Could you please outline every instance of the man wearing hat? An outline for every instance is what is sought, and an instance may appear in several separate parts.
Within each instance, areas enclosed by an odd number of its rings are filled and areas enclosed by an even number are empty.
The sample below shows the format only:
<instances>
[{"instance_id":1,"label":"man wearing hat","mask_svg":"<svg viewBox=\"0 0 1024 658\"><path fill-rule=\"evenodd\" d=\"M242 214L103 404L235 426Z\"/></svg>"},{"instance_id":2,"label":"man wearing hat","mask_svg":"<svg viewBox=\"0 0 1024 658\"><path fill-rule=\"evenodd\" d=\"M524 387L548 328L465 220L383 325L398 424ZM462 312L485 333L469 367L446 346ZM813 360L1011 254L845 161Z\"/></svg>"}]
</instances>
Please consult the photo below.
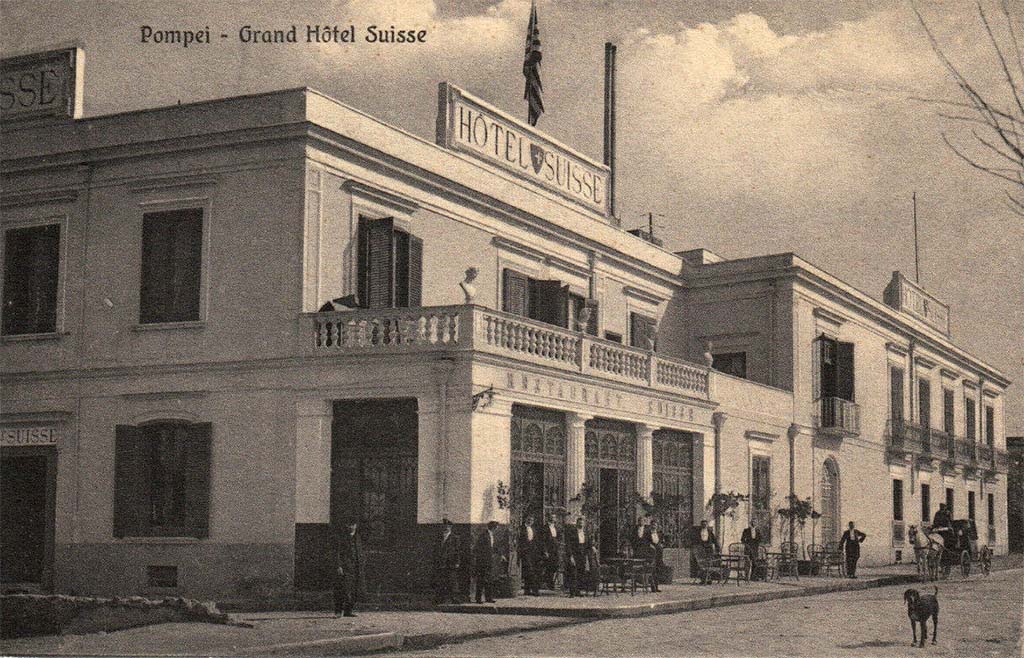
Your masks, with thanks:
<instances>
[{"instance_id":1,"label":"man wearing hat","mask_svg":"<svg viewBox=\"0 0 1024 658\"><path fill-rule=\"evenodd\" d=\"M492 520L488 523L487 528L479 537L476 544L474 553L476 584L476 603L495 602L493 598L495 583L498 577L501 560L496 534L498 523Z\"/></svg>"},{"instance_id":2,"label":"man wearing hat","mask_svg":"<svg viewBox=\"0 0 1024 658\"><path fill-rule=\"evenodd\" d=\"M445 517L442 521L442 532L435 562L435 590L437 603L456 603L456 594L458 590L458 576L461 559L461 547L458 537L454 534L452 523Z\"/></svg>"},{"instance_id":3,"label":"man wearing hat","mask_svg":"<svg viewBox=\"0 0 1024 658\"><path fill-rule=\"evenodd\" d=\"M358 520L351 519L346 522L339 536L337 544L336 565L336 570L333 582L334 608L335 615L342 614L346 617L355 617L353 610L354 604L365 590L365 580L364 558L358 531Z\"/></svg>"}]
</instances>

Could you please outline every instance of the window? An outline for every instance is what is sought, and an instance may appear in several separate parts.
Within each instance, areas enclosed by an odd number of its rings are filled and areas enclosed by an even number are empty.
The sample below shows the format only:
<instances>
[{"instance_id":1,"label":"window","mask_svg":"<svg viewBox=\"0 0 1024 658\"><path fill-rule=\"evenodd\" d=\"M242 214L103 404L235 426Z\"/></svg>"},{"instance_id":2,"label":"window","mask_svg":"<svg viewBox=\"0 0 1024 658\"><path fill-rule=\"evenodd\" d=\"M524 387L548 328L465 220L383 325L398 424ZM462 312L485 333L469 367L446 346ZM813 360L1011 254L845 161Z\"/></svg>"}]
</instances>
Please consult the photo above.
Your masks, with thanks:
<instances>
[{"instance_id":1,"label":"window","mask_svg":"<svg viewBox=\"0 0 1024 658\"><path fill-rule=\"evenodd\" d=\"M751 522L769 544L771 540L772 513L771 506L771 488L770 484L771 460L769 456L759 455L752 455L751 462Z\"/></svg>"},{"instance_id":2,"label":"window","mask_svg":"<svg viewBox=\"0 0 1024 658\"><path fill-rule=\"evenodd\" d=\"M977 434L976 417L976 410L975 401L970 398L965 398L965 426L967 439L972 442L976 441Z\"/></svg>"},{"instance_id":3,"label":"window","mask_svg":"<svg viewBox=\"0 0 1024 658\"><path fill-rule=\"evenodd\" d=\"M920 484L921 502L921 519L922 523L927 523L931 521L930 506L930 485L924 484Z\"/></svg>"},{"instance_id":4,"label":"window","mask_svg":"<svg viewBox=\"0 0 1024 658\"><path fill-rule=\"evenodd\" d=\"M822 336L815 341L815 360L817 364L816 372L815 391L816 399L834 397L853 402L855 398L854 373L854 344L842 342Z\"/></svg>"},{"instance_id":5,"label":"window","mask_svg":"<svg viewBox=\"0 0 1024 658\"><path fill-rule=\"evenodd\" d=\"M208 533L211 425L173 421L134 426L116 426L115 469L114 537L164 536L206 537Z\"/></svg>"},{"instance_id":6,"label":"window","mask_svg":"<svg viewBox=\"0 0 1024 658\"><path fill-rule=\"evenodd\" d=\"M646 350L656 349L657 323L655 319L632 311L630 314L630 335L629 333L630 346Z\"/></svg>"},{"instance_id":7,"label":"window","mask_svg":"<svg viewBox=\"0 0 1024 658\"><path fill-rule=\"evenodd\" d=\"M987 521L990 529L989 534L990 536L989 541L994 543L994 529L996 524L995 519L994 494L990 493L987 496Z\"/></svg>"},{"instance_id":8,"label":"window","mask_svg":"<svg viewBox=\"0 0 1024 658\"><path fill-rule=\"evenodd\" d=\"M903 483L901 479L893 479L892 484L893 516L893 521L903 521Z\"/></svg>"},{"instance_id":9,"label":"window","mask_svg":"<svg viewBox=\"0 0 1024 658\"><path fill-rule=\"evenodd\" d=\"M975 491L968 491L968 518L973 521L976 519Z\"/></svg>"},{"instance_id":10,"label":"window","mask_svg":"<svg viewBox=\"0 0 1024 658\"><path fill-rule=\"evenodd\" d=\"M712 366L715 370L731 375L742 378L746 378L746 352L736 352L732 353L714 354Z\"/></svg>"},{"instance_id":11,"label":"window","mask_svg":"<svg viewBox=\"0 0 1024 658\"><path fill-rule=\"evenodd\" d=\"M890 367L890 417L895 425L902 424L904 419L904 372L902 368Z\"/></svg>"},{"instance_id":12,"label":"window","mask_svg":"<svg viewBox=\"0 0 1024 658\"><path fill-rule=\"evenodd\" d=\"M954 395L953 390L945 388L943 390L943 429L946 434L951 436L955 433L954 422Z\"/></svg>"},{"instance_id":13,"label":"window","mask_svg":"<svg viewBox=\"0 0 1024 658\"><path fill-rule=\"evenodd\" d=\"M951 518L954 516L954 489L950 488L946 488L946 506Z\"/></svg>"},{"instance_id":14,"label":"window","mask_svg":"<svg viewBox=\"0 0 1024 658\"><path fill-rule=\"evenodd\" d=\"M3 301L3 335L24 335L56 332L60 252L60 224L44 225L9 229L4 232Z\"/></svg>"},{"instance_id":15,"label":"window","mask_svg":"<svg viewBox=\"0 0 1024 658\"><path fill-rule=\"evenodd\" d=\"M931 428L931 409L930 386L929 380L924 379L920 379L918 383L918 405L919 423L922 428Z\"/></svg>"},{"instance_id":16,"label":"window","mask_svg":"<svg viewBox=\"0 0 1024 658\"><path fill-rule=\"evenodd\" d=\"M985 436L987 445L991 447L994 446L995 435L994 418L994 408L990 406L985 406Z\"/></svg>"},{"instance_id":17,"label":"window","mask_svg":"<svg viewBox=\"0 0 1024 658\"><path fill-rule=\"evenodd\" d=\"M395 227L393 218L372 219L360 216L359 220L357 248L357 295L360 305L367 308L419 307L422 303L422 268L423 240Z\"/></svg>"},{"instance_id":18,"label":"window","mask_svg":"<svg viewBox=\"0 0 1024 658\"><path fill-rule=\"evenodd\" d=\"M140 324L195 321L200 320L200 285L201 281L203 209L185 209L150 213L146 213L143 218L140 306Z\"/></svg>"},{"instance_id":19,"label":"window","mask_svg":"<svg viewBox=\"0 0 1024 658\"><path fill-rule=\"evenodd\" d=\"M570 287L557 280L537 280L511 269L505 269L503 273L502 290L502 307L505 311L557 326L576 330L576 324L589 309L585 332L597 336L598 324L598 305L596 300L590 300L570 292Z\"/></svg>"}]
</instances>

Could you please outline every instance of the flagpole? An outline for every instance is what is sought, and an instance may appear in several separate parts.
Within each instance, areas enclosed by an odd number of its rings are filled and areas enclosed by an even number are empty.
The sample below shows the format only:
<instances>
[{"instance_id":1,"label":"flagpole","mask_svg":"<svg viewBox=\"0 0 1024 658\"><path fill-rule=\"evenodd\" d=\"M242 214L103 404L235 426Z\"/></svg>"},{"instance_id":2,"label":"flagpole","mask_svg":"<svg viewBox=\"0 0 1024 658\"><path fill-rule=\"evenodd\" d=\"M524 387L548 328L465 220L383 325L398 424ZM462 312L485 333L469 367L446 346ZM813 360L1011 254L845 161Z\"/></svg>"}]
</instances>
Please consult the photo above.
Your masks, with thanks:
<instances>
[{"instance_id":1,"label":"flagpole","mask_svg":"<svg viewBox=\"0 0 1024 658\"><path fill-rule=\"evenodd\" d=\"M610 42L605 43L604 130L604 164L609 167L609 184L607 193L609 197L609 212L614 222L615 216L615 153L616 140L615 127L615 84L616 62L616 46Z\"/></svg>"},{"instance_id":2,"label":"flagpole","mask_svg":"<svg viewBox=\"0 0 1024 658\"><path fill-rule=\"evenodd\" d=\"M920 284L919 254L918 237L918 226L916 200L916 190L912 193L913 211L914 250L915 264L915 282Z\"/></svg>"}]
</instances>

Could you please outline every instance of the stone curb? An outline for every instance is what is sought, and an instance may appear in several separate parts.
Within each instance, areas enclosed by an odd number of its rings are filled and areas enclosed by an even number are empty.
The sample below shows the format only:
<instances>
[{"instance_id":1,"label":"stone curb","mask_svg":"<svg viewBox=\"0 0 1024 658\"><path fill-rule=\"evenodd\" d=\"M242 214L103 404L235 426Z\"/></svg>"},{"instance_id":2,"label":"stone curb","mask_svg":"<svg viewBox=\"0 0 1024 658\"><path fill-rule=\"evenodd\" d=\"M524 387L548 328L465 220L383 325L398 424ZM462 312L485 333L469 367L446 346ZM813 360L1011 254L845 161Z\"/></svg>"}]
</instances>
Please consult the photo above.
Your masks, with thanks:
<instances>
[{"instance_id":1,"label":"stone curb","mask_svg":"<svg viewBox=\"0 0 1024 658\"><path fill-rule=\"evenodd\" d=\"M803 587L794 582L791 589L762 592L716 594L705 598L681 601L667 601L636 605L627 605L610 608L544 608L528 606L448 605L439 607L438 611L465 614L497 614L581 618L592 619L625 618L681 612L815 595L844 591L850 591L916 582L920 582L917 574L898 574L860 580L844 580L833 583Z\"/></svg>"},{"instance_id":2,"label":"stone curb","mask_svg":"<svg viewBox=\"0 0 1024 658\"><path fill-rule=\"evenodd\" d=\"M333 654L348 655L374 652L389 649L398 649L402 647L405 640L404 636L398 633L386 632L374 634L345 636L278 644L247 647L232 651L232 655L262 655L272 653L276 651L307 648L329 649Z\"/></svg>"}]
</instances>

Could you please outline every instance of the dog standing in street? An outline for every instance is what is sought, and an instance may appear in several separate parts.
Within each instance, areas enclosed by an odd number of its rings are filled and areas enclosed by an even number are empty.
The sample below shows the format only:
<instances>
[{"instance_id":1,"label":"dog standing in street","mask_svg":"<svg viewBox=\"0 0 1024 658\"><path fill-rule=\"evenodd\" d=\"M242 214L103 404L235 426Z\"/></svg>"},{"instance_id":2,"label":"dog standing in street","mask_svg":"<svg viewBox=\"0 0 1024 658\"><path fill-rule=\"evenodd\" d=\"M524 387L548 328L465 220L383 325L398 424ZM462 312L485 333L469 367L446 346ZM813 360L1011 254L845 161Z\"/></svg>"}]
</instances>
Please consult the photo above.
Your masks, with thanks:
<instances>
[{"instance_id":1,"label":"dog standing in street","mask_svg":"<svg viewBox=\"0 0 1024 658\"><path fill-rule=\"evenodd\" d=\"M936 586L934 595L922 595L915 589L907 589L902 596L907 604L908 615L910 619L913 635L912 647L917 643L917 631L916 624L920 624L921 630L921 637L919 646L923 648L927 635L927 621L930 617L933 622L932 644L936 644L939 607L937 596L938 591Z\"/></svg>"}]
</instances>

